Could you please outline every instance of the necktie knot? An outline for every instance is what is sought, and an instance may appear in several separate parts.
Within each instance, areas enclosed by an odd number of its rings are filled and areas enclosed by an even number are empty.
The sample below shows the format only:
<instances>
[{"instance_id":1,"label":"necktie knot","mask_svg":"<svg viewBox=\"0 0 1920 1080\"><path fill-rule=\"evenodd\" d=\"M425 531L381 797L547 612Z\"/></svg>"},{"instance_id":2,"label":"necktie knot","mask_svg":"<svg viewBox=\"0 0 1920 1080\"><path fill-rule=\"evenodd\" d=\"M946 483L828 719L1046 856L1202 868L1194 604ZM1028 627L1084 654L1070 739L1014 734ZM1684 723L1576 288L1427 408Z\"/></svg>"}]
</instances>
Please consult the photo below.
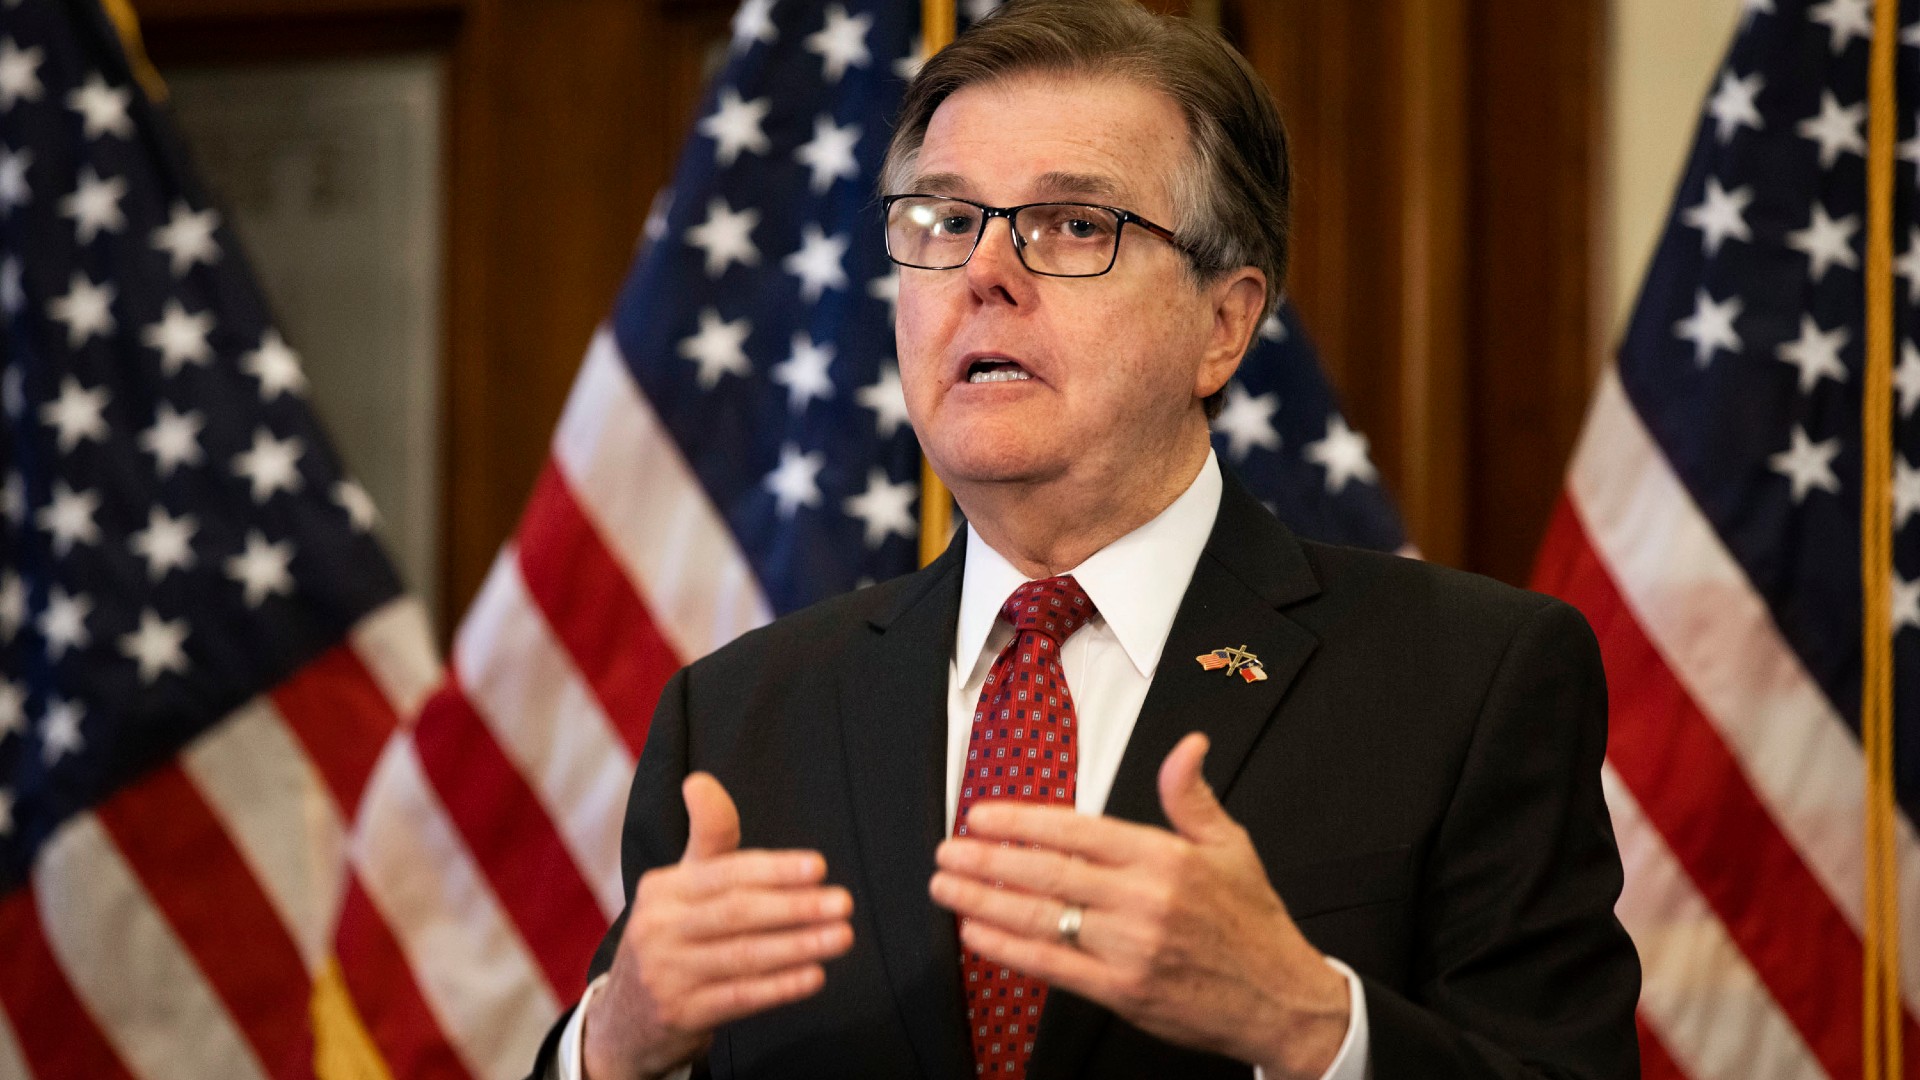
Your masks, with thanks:
<instances>
[{"instance_id":1,"label":"necktie knot","mask_svg":"<svg viewBox=\"0 0 1920 1080\"><path fill-rule=\"evenodd\" d=\"M1001 613L1017 631L1032 631L1047 637L1057 644L1062 643L1096 614L1096 608L1078 582L1069 574L1024 583L1015 589L1003 606Z\"/></svg>"}]
</instances>

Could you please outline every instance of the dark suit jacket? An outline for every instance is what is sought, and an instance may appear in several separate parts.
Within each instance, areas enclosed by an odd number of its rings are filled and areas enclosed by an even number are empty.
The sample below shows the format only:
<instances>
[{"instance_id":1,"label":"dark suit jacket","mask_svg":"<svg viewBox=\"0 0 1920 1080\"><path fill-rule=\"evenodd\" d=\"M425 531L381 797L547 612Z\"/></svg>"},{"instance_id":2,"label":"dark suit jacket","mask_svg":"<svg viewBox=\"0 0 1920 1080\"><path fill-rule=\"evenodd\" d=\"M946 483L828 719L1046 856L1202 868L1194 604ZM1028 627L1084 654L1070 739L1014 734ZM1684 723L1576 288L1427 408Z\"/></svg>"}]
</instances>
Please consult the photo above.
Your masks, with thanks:
<instances>
[{"instance_id":1,"label":"dark suit jacket","mask_svg":"<svg viewBox=\"0 0 1920 1080\"><path fill-rule=\"evenodd\" d=\"M1554 600L1420 562L1296 540L1228 474L1217 522L1180 608L1105 809L1108 815L1165 826L1154 784L1160 760L1191 729L1211 736L1204 774L1257 846L1273 883L1308 939L1364 976L1374 1077L1637 1077L1634 1019L1640 972L1632 945L1611 911L1623 880L1598 775L1605 744L1605 688L1593 636L1577 612ZM963 563L964 534L926 570L812 607L752 633L678 673L663 692L631 791L623 853L628 896L642 871L679 859L688 829L679 783L693 769L711 771L737 800L745 847L814 847L855 901L853 950L827 966L826 987L812 999L728 1025L717 1033L706 1067L717 1077L971 1078L953 918L927 898L935 846L943 839L947 685ZM1249 1067L1159 1042L1089 1002L1057 990L1048 998L1030 1068L1032 1078L1247 1076ZM1252 684L1197 665L1198 654L1239 644L1259 655L1271 678ZM594 957L593 972L606 970L624 915Z\"/></svg>"}]
</instances>

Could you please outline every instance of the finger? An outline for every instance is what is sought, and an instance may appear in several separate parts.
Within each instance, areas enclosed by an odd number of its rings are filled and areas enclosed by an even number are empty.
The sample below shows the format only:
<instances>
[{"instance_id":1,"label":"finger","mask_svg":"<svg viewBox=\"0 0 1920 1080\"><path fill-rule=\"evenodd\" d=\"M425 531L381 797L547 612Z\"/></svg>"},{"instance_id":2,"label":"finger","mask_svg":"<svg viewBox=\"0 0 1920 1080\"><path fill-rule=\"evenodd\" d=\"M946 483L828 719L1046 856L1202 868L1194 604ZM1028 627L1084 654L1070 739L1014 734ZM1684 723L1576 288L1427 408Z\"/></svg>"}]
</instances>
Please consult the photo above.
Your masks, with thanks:
<instances>
[{"instance_id":1,"label":"finger","mask_svg":"<svg viewBox=\"0 0 1920 1080\"><path fill-rule=\"evenodd\" d=\"M1112 868L1095 866L1081 859L1057 851L1020 846L1005 846L990 840L955 838L944 841L936 851L936 864L944 871L990 883L998 883L1024 891L1085 904L1110 901L1127 887L1124 872Z\"/></svg>"},{"instance_id":2,"label":"finger","mask_svg":"<svg viewBox=\"0 0 1920 1080\"><path fill-rule=\"evenodd\" d=\"M807 964L777 972L726 981L697 989L688 994L686 1026L692 1029L709 1029L781 1005L806 998L819 991L824 984L824 969L818 964Z\"/></svg>"},{"instance_id":3,"label":"finger","mask_svg":"<svg viewBox=\"0 0 1920 1080\"><path fill-rule=\"evenodd\" d=\"M816 852L800 850L769 851L755 849L728 853L693 863L677 865L662 872L671 876L673 894L687 900L703 899L737 888L802 887L817 884L825 877L825 859Z\"/></svg>"},{"instance_id":4,"label":"finger","mask_svg":"<svg viewBox=\"0 0 1920 1080\"><path fill-rule=\"evenodd\" d=\"M1055 941L1035 939L1014 934L978 919L961 924L959 934L962 945L991 962L1000 964L1058 987L1110 1006L1113 1002L1111 969L1092 954Z\"/></svg>"},{"instance_id":5,"label":"finger","mask_svg":"<svg viewBox=\"0 0 1920 1080\"><path fill-rule=\"evenodd\" d=\"M845 919L852 914L852 900L846 889L835 887L797 889L738 889L686 907L684 919L680 922L681 936L689 940L719 939L746 933L768 931Z\"/></svg>"},{"instance_id":6,"label":"finger","mask_svg":"<svg viewBox=\"0 0 1920 1080\"><path fill-rule=\"evenodd\" d=\"M1067 808L993 800L974 804L967 814L967 836L975 840L1026 843L1072 854L1097 864L1115 866L1141 861L1161 850L1169 838L1167 831L1116 819L1079 814Z\"/></svg>"},{"instance_id":7,"label":"finger","mask_svg":"<svg viewBox=\"0 0 1920 1080\"><path fill-rule=\"evenodd\" d=\"M708 773L696 772L687 777L682 786L689 822L689 836L682 862L692 862L734 851L739 847L740 834L738 813L731 798L720 783Z\"/></svg>"},{"instance_id":8,"label":"finger","mask_svg":"<svg viewBox=\"0 0 1920 1080\"><path fill-rule=\"evenodd\" d=\"M1185 736L1165 758L1159 771L1158 786L1162 807L1170 823L1181 836L1195 843L1205 843L1222 839L1234 826L1202 774L1202 766L1210 745L1205 734L1194 732Z\"/></svg>"},{"instance_id":9,"label":"finger","mask_svg":"<svg viewBox=\"0 0 1920 1080\"><path fill-rule=\"evenodd\" d=\"M965 919L983 921L1013 935L1039 940L1058 940L1060 916L1067 903L1053 896L1032 894L1001 888L973 879L942 871L935 874L930 881L929 892L935 902ZM1087 938L1084 915L1081 937L1083 943Z\"/></svg>"},{"instance_id":10,"label":"finger","mask_svg":"<svg viewBox=\"0 0 1920 1080\"><path fill-rule=\"evenodd\" d=\"M702 945L683 953L684 970L703 983L764 975L811 963L817 963L844 954L853 945L853 932L849 922L840 921L803 928L764 933L744 934Z\"/></svg>"}]
</instances>

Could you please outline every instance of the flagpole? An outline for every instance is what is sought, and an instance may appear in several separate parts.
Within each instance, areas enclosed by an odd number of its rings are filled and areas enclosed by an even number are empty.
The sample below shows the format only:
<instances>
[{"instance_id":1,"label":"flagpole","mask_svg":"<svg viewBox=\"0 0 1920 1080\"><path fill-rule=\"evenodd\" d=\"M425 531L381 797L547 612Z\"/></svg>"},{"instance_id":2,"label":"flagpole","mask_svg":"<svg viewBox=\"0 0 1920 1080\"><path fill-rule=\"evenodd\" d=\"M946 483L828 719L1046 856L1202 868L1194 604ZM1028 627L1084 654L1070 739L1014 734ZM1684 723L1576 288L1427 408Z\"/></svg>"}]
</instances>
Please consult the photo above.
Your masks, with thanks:
<instances>
[{"instance_id":1,"label":"flagpole","mask_svg":"<svg viewBox=\"0 0 1920 1080\"><path fill-rule=\"evenodd\" d=\"M1893 222L1897 92L1893 71L1898 43L1898 4L1877 2L1870 58L1866 270L1865 274L1866 366L1862 403L1861 578L1863 591L1861 728L1866 774L1865 840L1866 846L1863 1030L1863 1080L1898 1080L1902 1075L1901 1033L1904 1014L1898 977L1899 930L1893 765L1892 548L1892 374L1894 349Z\"/></svg>"},{"instance_id":2,"label":"flagpole","mask_svg":"<svg viewBox=\"0 0 1920 1080\"><path fill-rule=\"evenodd\" d=\"M920 564L924 566L936 559L945 548L953 528L953 501L950 493L923 454L921 466L921 501L919 535ZM922 31L923 55L930 57L950 43L955 35L957 14L954 0L922 0Z\"/></svg>"}]
</instances>

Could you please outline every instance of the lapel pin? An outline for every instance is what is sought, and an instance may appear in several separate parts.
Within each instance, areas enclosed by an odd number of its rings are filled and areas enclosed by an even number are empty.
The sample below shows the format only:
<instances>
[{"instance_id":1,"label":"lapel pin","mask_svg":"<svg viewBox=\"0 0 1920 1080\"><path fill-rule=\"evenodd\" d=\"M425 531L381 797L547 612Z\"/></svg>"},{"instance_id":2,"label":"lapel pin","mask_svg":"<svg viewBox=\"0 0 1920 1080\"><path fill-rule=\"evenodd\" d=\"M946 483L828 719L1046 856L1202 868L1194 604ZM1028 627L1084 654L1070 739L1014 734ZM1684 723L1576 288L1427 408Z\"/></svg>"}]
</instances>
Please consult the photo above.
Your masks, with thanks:
<instances>
[{"instance_id":1,"label":"lapel pin","mask_svg":"<svg viewBox=\"0 0 1920 1080\"><path fill-rule=\"evenodd\" d=\"M1243 646L1235 648L1219 648L1195 658L1204 670L1211 671L1224 669L1229 676L1237 674L1246 682L1265 681L1268 677L1258 657Z\"/></svg>"}]
</instances>

